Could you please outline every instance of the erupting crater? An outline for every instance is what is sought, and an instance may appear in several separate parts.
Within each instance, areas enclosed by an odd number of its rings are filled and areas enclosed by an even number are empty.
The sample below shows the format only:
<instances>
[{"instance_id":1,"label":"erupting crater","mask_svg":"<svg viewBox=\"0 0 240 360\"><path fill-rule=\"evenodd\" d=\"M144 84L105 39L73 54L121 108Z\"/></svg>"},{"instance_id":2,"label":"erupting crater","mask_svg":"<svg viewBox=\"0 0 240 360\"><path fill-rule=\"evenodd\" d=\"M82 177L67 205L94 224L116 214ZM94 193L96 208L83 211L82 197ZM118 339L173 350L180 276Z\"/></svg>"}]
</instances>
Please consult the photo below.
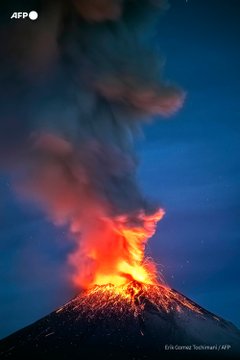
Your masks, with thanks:
<instances>
[{"instance_id":1,"label":"erupting crater","mask_svg":"<svg viewBox=\"0 0 240 360\"><path fill-rule=\"evenodd\" d=\"M57 310L57 313L73 308L84 314L89 318L106 316L106 312L110 316L115 313L122 317L127 316L142 317L146 308L151 308L156 310L156 311L168 314L172 312L181 312L183 309L202 314L201 308L179 293L165 286L158 284L148 284L132 281L122 285L117 286L112 284L100 285L96 285L81 294L61 308Z\"/></svg>"}]
</instances>

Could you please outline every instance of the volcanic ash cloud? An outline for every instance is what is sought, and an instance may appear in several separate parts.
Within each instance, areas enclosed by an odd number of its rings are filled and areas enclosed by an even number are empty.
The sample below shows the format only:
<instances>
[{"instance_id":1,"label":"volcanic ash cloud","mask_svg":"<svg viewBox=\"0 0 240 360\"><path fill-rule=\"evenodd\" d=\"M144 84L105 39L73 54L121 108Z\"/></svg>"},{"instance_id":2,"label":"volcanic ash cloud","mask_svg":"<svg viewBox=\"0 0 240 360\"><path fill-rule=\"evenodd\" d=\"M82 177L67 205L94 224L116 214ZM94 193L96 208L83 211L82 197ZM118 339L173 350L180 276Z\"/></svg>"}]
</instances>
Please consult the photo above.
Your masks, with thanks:
<instances>
[{"instance_id":1,"label":"volcanic ash cloud","mask_svg":"<svg viewBox=\"0 0 240 360\"><path fill-rule=\"evenodd\" d=\"M21 191L41 204L48 215L57 224L68 224L75 241L75 251L68 257L73 269L73 281L79 286L87 287L95 283L101 284L110 282L120 284L132 279L149 283L156 282L156 270L153 262L144 258L144 249L147 239L154 234L156 222L164 216L164 211L153 204L149 203L139 190L135 175L137 162L133 147L133 138L140 125L155 115L169 116L180 108L183 102L184 94L179 88L162 79L162 61L158 53L158 46L155 35L159 17L167 5L164 1L130 0L76 0L59 5L57 19L54 24L55 47L54 54L55 67L49 81L45 80L44 91L49 92L48 84L51 89L50 101L45 101L31 120L28 143L22 163L24 171Z\"/></svg>"}]
</instances>

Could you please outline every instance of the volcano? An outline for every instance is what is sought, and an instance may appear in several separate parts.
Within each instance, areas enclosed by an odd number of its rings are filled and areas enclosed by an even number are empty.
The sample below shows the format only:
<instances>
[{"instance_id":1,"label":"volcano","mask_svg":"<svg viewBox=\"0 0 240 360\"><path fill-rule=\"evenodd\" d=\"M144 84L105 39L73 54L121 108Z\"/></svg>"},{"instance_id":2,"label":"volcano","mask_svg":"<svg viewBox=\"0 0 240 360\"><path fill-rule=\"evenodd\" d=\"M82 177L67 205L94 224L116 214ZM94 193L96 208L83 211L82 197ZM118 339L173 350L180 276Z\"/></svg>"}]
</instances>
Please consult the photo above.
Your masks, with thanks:
<instances>
[{"instance_id":1,"label":"volcano","mask_svg":"<svg viewBox=\"0 0 240 360\"><path fill-rule=\"evenodd\" d=\"M215 357L233 357L240 354L240 331L231 323L209 312L178 292L163 285L150 285L133 281L124 285L118 286L110 285L96 285L82 293L55 311L31 325L11 335L0 342L0 359L67 359L71 360L80 359L158 359L173 358L206 356Z\"/></svg>"}]
</instances>

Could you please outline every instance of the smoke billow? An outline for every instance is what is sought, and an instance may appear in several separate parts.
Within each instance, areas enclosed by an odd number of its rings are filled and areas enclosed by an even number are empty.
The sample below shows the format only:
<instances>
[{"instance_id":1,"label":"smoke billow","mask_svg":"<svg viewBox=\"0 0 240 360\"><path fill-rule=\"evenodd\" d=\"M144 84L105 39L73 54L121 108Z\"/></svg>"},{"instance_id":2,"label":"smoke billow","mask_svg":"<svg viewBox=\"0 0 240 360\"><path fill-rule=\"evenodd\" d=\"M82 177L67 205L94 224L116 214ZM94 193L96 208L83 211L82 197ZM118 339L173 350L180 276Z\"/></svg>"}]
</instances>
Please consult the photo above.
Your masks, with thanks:
<instances>
[{"instance_id":1,"label":"smoke billow","mask_svg":"<svg viewBox=\"0 0 240 360\"><path fill-rule=\"evenodd\" d=\"M73 280L76 284L82 286L110 281L114 277L114 281L118 283L124 278L153 281L155 276L154 264L150 260L144 261L144 248L147 238L154 233L156 223L164 214L163 210L148 202L139 189L135 175L137 163L133 147L133 136L140 125L154 115L168 116L178 110L182 104L184 95L180 89L162 79L162 61L158 53L155 32L160 14L168 5L162 0L74 0L70 1L51 2L51 6L43 6L41 21L35 29L41 52L34 42L28 45L28 50L20 49L21 63L9 47L7 51L14 60L14 72L23 79L26 90L22 97L19 114L14 122L20 121L26 114L24 135L27 140L18 152L21 175L21 191L27 196L37 201L56 224L67 224L76 241L76 247L74 253L70 255L69 260L74 270ZM50 39L46 33L46 28L50 30ZM150 272L150 279L146 278Z\"/></svg>"}]
</instances>

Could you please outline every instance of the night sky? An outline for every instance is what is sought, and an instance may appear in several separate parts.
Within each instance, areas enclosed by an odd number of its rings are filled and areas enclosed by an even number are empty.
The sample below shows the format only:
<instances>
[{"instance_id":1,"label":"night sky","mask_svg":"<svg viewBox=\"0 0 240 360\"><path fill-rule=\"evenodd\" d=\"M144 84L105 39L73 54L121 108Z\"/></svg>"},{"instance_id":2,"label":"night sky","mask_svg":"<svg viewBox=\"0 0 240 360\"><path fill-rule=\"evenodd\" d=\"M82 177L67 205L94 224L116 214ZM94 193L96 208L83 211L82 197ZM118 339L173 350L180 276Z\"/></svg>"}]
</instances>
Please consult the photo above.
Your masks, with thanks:
<instances>
[{"instance_id":1,"label":"night sky","mask_svg":"<svg viewBox=\"0 0 240 360\"><path fill-rule=\"evenodd\" d=\"M184 88L187 93L186 103L181 111L169 120L157 120L144 128L145 138L138 141L136 145L140 161L139 180L145 192L159 201L166 210L166 216L160 223L156 234L150 241L147 252L155 259L169 284L171 286L209 310L240 326L240 314L238 310L240 299L240 290L239 286L240 270L239 262L240 254L239 240L240 236L240 193L239 189L240 177L240 122L239 96L240 92L239 5L237 0L212 1L188 0L174 0L169 10L162 18L158 35L162 53L166 59L166 73ZM72 245L65 228L55 228L38 209L30 206L17 197L6 174L0 174L0 277L1 281L0 294L0 337L3 337L47 314L71 298L75 294L66 275L67 271L66 259Z\"/></svg>"}]
</instances>

